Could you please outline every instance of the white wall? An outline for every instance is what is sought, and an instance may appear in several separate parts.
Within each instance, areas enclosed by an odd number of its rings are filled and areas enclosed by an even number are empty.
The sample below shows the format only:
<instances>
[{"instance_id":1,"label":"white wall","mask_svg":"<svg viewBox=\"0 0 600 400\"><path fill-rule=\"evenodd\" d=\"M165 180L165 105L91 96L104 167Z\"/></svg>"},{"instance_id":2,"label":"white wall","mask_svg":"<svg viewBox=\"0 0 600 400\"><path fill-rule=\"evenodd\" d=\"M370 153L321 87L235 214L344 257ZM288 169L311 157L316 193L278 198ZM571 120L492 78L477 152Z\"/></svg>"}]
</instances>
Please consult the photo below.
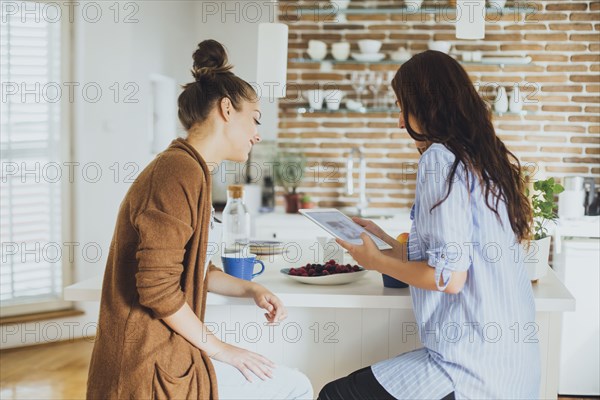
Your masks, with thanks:
<instances>
[{"instance_id":1,"label":"white wall","mask_svg":"<svg viewBox=\"0 0 600 400\"><path fill-rule=\"evenodd\" d=\"M74 240L80 244L79 249L88 243L97 243L103 254L97 261L76 252L74 281L79 281L103 273L119 205L130 184L124 181L129 172L140 171L152 158L148 134L148 76L154 72L173 77L180 84L191 81L190 71L193 51L198 42L194 3L186 1L138 1L139 10L123 8L125 3L121 3L118 24L114 20L114 2L95 2L102 7L102 16L98 22L91 22L93 18L84 19L80 10L75 9L74 36L74 81L80 84L79 88L95 81L103 91L98 102L87 101L79 90L75 90L73 161L81 164L74 169ZM86 311L86 315L78 318L60 319L27 324L1 326L2 349L56 340L63 340L83 334L92 335L98 316L98 303L80 303L77 307ZM124 103L125 95L134 93L124 88L129 82L140 89L132 98L138 103ZM123 19L133 12L138 22L124 24ZM98 182L92 182L96 171L95 164L103 173ZM118 102L114 100L115 81L120 89ZM82 174L85 165L90 166L85 179ZM125 163L133 163L130 169L125 168ZM96 96L90 90L88 99ZM175 126L172 133L175 138Z\"/></svg>"},{"instance_id":2,"label":"white wall","mask_svg":"<svg viewBox=\"0 0 600 400\"><path fill-rule=\"evenodd\" d=\"M97 22L92 8L85 15L81 9L75 8L74 37L73 80L79 84L74 93L74 141L72 161L80 163L75 168L73 211L74 240L79 243L79 250L86 244L94 244L92 248L99 248L103 251L99 259L91 259L76 251L74 278L75 282L103 274L119 205L130 185L125 179L131 172L135 177L154 156L151 152L148 132L149 88L149 75L157 73L173 77L179 85L191 81L192 54L200 41L210 38L220 41L227 47L236 74L250 82L256 81L258 22L271 22L273 13L262 2L164 1L133 2L139 9L126 7L127 2L121 2L117 21L113 2L94 2L101 7L102 15ZM87 312L83 317L59 319L26 324L0 326L2 349L93 334L98 316L98 303L78 303L77 307ZM261 133L266 140L275 140L277 125L277 104L264 99ZM102 95L97 102L91 100L97 96L91 88L85 97L81 90L86 84L100 86ZM251 7L262 6L259 19ZM95 182L96 170L102 171L102 176ZM124 23L127 16L138 22ZM124 102L127 95L136 102ZM119 89L115 102L116 84Z\"/></svg>"},{"instance_id":3,"label":"white wall","mask_svg":"<svg viewBox=\"0 0 600 400\"><path fill-rule=\"evenodd\" d=\"M256 82L257 74L258 24L262 22L276 22L274 7L270 0L260 1L220 1L204 0L196 3L197 36L199 40L213 39L218 41L226 47L229 57L229 61L234 67L233 72L240 77L251 83ZM278 124L278 104L276 100L263 97L261 101L261 109L262 117L259 132L263 140L276 140ZM244 183L240 178L230 174L215 174L213 178L213 200L218 201L226 200L226 188L228 184L237 183ZM241 171L242 167L231 163L225 168L229 171Z\"/></svg>"}]
</instances>

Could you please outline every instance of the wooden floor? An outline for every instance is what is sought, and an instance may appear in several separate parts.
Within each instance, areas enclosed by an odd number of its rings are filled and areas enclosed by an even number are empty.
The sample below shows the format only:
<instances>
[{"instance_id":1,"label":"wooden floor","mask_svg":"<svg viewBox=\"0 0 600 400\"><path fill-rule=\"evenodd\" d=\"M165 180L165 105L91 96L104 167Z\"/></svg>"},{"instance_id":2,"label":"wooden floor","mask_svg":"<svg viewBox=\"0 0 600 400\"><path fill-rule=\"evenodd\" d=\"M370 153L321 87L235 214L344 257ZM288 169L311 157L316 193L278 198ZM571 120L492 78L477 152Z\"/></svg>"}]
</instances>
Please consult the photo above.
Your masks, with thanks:
<instances>
[{"instance_id":1,"label":"wooden floor","mask_svg":"<svg viewBox=\"0 0 600 400\"><path fill-rule=\"evenodd\" d=\"M19 399L35 400L40 399L56 399L65 400L85 398L85 387L90 358L93 346L92 339L84 339L74 341L26 348L5 350L0 353L0 399L4 400ZM585 398L559 396L560 400L580 400Z\"/></svg>"}]
</instances>

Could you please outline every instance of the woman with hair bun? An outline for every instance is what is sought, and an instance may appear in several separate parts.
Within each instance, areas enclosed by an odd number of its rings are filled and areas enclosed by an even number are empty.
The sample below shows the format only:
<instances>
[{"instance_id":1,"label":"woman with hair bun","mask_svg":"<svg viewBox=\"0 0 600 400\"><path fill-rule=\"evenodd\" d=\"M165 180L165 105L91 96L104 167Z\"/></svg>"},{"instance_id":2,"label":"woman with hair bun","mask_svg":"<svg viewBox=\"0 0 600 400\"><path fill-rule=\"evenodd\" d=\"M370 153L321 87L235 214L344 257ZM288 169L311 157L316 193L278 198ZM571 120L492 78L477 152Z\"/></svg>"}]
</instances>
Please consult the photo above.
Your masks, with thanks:
<instances>
[{"instance_id":1,"label":"woman with hair bun","mask_svg":"<svg viewBox=\"0 0 600 400\"><path fill-rule=\"evenodd\" d=\"M213 39L200 42L194 55L193 74L195 81L185 85L178 101L180 119L188 137L175 140L144 169L129 190L120 206L103 281L98 330L90 366L87 387L87 399L312 399L312 387L307 378L296 370L276 365L262 355L222 342L203 324L207 291L229 296L253 298L257 305L266 310L265 317L270 324L286 319L287 312L280 299L261 285L227 275L210 263L207 253L208 242L220 242L211 204L211 176L208 165L215 165L224 160L245 162L253 145L261 141L257 129L261 115L257 95L252 86L232 73L224 47Z\"/></svg>"},{"instance_id":2,"label":"woman with hair bun","mask_svg":"<svg viewBox=\"0 0 600 400\"><path fill-rule=\"evenodd\" d=\"M372 222L359 218L354 220L392 246L392 250L381 252L367 234L363 234L363 245L355 245L339 241L363 267L383 273L409 284L418 334L423 347L361 369L327 384L319 394L318 400L392 399L534 399L540 396L540 358L533 292L520 251L521 245L530 239L532 216L519 161L495 133L489 108L476 91L467 73L457 61L444 53L429 50L416 55L400 67L391 83L400 109L398 123L414 141L421 156L418 163L415 199L411 212L412 226L407 244L400 244ZM403 336L398 332L397 341Z\"/></svg>"}]
</instances>

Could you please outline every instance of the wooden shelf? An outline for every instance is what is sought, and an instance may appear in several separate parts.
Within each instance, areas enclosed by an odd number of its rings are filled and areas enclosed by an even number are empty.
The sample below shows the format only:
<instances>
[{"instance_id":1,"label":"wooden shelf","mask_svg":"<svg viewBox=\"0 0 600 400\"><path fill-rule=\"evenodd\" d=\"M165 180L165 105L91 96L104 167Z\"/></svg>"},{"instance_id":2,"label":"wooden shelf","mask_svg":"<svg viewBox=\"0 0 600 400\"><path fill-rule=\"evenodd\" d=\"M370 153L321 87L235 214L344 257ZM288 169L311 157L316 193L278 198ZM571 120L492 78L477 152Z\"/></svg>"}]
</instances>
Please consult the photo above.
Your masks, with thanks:
<instances>
[{"instance_id":1,"label":"wooden shelf","mask_svg":"<svg viewBox=\"0 0 600 400\"><path fill-rule=\"evenodd\" d=\"M310 14L323 16L334 15L364 15L387 14L395 15L402 14L410 15L425 14L444 14L456 12L456 6L442 5L431 7L424 7L417 9L413 7L374 8L354 8L340 9L330 4L325 4L321 7L311 7L292 9L287 11L295 11L300 15L308 15ZM527 13L534 12L537 8L525 5L514 5L516 6L503 8L493 7L486 7L486 13L489 14L505 15Z\"/></svg>"},{"instance_id":2,"label":"wooden shelf","mask_svg":"<svg viewBox=\"0 0 600 400\"><path fill-rule=\"evenodd\" d=\"M337 110L330 110L325 107L320 110L316 110L309 107L299 106L301 107L289 107L284 109L285 112L291 111L300 114L311 114L315 113L336 114L359 113L365 114L384 113L398 113L398 109L391 107L365 107L355 110L350 110L346 108L341 108ZM494 111L493 115L499 116L508 115L522 116L535 114L536 113L524 110L519 112L505 112L499 113Z\"/></svg>"},{"instance_id":3,"label":"wooden shelf","mask_svg":"<svg viewBox=\"0 0 600 400\"><path fill-rule=\"evenodd\" d=\"M379 61L359 61L351 59L340 61L329 58L322 60L314 60L306 58L294 58L289 60L290 62L299 63L315 63L346 64L362 64L385 65L400 65L404 62L386 59ZM494 61L487 61L483 59L479 62L465 62L458 60L457 61L464 65L495 65L499 66L510 65L527 65L531 63L531 59L527 57L511 57L504 61L497 61L498 57L494 57Z\"/></svg>"}]
</instances>

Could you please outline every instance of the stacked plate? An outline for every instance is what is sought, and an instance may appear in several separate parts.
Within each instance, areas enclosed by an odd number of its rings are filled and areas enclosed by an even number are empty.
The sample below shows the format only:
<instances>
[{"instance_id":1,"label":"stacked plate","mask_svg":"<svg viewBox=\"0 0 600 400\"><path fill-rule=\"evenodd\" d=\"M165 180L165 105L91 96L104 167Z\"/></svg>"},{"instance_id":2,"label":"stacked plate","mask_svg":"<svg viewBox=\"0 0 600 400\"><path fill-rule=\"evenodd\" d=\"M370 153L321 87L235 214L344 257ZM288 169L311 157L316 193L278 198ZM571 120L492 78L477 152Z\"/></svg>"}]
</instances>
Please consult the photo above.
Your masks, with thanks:
<instances>
[{"instance_id":1,"label":"stacked plate","mask_svg":"<svg viewBox=\"0 0 600 400\"><path fill-rule=\"evenodd\" d=\"M284 249L284 242L274 241L255 240L250 242L250 249L251 253L258 255L266 255L279 254L283 253Z\"/></svg>"}]
</instances>

